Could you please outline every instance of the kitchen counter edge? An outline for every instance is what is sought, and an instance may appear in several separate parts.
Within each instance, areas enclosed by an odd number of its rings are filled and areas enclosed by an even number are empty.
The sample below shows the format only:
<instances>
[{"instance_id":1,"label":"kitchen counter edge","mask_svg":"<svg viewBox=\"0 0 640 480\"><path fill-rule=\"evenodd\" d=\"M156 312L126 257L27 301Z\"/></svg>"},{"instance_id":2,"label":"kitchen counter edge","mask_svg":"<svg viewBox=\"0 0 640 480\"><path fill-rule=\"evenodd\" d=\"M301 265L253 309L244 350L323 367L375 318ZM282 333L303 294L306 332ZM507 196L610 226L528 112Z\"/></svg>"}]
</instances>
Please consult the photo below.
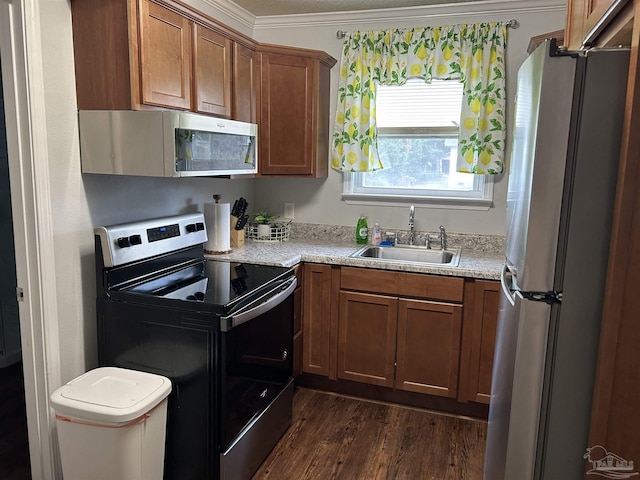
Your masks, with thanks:
<instances>
[{"instance_id":1,"label":"kitchen counter edge","mask_svg":"<svg viewBox=\"0 0 640 480\"><path fill-rule=\"evenodd\" d=\"M458 267L421 264L414 264L349 257L363 246L352 243L338 243L332 242L291 240L286 242L259 242L247 240L243 247L233 248L232 253L216 255L205 255L208 259L244 263L283 266L290 267L302 262L369 268L398 271L491 280L499 280L505 257L501 253L478 252L462 248Z\"/></svg>"}]
</instances>

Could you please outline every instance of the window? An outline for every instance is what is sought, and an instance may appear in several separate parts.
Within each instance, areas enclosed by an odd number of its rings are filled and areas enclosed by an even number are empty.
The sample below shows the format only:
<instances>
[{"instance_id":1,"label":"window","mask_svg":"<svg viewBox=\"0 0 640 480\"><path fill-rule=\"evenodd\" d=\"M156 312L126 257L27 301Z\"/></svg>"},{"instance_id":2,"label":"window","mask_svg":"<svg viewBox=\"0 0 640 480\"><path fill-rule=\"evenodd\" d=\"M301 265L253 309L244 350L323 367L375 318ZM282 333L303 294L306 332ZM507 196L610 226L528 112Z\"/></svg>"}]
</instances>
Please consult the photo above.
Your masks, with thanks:
<instances>
[{"instance_id":1,"label":"window","mask_svg":"<svg viewBox=\"0 0 640 480\"><path fill-rule=\"evenodd\" d=\"M345 174L343 196L348 200L383 202L396 202L409 201L417 203L470 206L482 208L491 206L493 180L486 176L456 173L456 162L458 146L458 127L463 90L463 84L457 81L434 81L430 85L419 79L412 79L402 86L377 86L376 105L378 133L378 149L381 160L385 168L374 172Z\"/></svg>"}]
</instances>

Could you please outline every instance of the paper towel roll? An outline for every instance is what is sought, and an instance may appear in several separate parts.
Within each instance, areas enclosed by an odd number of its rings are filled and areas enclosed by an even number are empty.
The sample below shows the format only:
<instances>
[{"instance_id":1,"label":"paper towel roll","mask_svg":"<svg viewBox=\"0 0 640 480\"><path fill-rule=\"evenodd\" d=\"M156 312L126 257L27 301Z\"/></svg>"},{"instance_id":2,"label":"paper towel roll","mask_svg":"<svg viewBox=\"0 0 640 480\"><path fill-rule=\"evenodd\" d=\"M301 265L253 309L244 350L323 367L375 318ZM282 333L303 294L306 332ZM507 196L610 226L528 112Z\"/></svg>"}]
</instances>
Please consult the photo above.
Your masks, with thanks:
<instances>
[{"instance_id":1,"label":"paper towel roll","mask_svg":"<svg viewBox=\"0 0 640 480\"><path fill-rule=\"evenodd\" d=\"M226 203L204 203L204 213L208 239L204 247L205 253L210 254L221 254L231 252L230 243L230 204Z\"/></svg>"}]
</instances>

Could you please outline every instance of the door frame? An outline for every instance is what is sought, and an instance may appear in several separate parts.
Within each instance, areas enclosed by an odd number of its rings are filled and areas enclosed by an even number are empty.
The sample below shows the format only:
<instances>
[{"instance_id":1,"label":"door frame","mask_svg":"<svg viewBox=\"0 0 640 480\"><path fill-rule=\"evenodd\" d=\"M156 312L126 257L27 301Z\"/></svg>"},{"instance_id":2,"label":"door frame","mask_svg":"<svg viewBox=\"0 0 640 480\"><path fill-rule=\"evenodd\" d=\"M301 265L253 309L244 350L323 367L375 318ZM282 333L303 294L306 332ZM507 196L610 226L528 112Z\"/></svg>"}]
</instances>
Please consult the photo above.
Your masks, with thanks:
<instances>
[{"instance_id":1,"label":"door frame","mask_svg":"<svg viewBox=\"0 0 640 480\"><path fill-rule=\"evenodd\" d=\"M54 245L52 221L43 70L40 15L38 0L0 0L0 55L2 59L2 71L14 234L19 307L29 447L32 477L47 480L62 477L55 433L55 420L48 403L51 391L61 385Z\"/></svg>"}]
</instances>

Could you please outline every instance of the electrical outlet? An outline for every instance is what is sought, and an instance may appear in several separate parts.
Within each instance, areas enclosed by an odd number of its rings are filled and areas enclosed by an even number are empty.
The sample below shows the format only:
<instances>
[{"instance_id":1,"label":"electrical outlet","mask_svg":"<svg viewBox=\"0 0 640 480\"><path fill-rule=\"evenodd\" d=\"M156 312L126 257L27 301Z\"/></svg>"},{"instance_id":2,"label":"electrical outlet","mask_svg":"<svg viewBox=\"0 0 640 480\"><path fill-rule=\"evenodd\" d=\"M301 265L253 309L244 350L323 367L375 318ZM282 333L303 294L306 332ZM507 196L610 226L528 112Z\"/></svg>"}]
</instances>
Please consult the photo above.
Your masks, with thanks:
<instances>
[{"instance_id":1,"label":"electrical outlet","mask_svg":"<svg viewBox=\"0 0 640 480\"><path fill-rule=\"evenodd\" d=\"M294 203L284 203L284 218L287 219L294 219Z\"/></svg>"}]
</instances>

